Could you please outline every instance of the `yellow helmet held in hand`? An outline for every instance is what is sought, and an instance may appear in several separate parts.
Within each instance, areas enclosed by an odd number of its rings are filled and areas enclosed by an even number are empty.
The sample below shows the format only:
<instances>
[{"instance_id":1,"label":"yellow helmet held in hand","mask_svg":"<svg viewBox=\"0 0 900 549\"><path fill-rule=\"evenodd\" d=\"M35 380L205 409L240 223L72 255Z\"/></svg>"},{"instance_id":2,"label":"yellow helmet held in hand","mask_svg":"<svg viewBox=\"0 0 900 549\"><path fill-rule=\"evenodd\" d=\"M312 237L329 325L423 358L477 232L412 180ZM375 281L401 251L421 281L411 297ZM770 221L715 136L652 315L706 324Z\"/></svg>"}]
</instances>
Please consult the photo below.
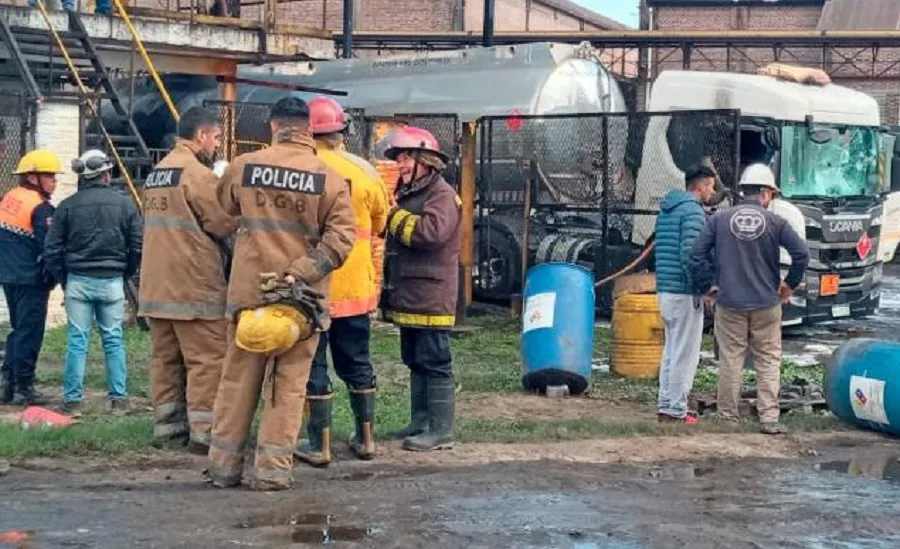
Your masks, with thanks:
<instances>
[{"instance_id":1,"label":"yellow helmet held in hand","mask_svg":"<svg viewBox=\"0 0 900 549\"><path fill-rule=\"evenodd\" d=\"M239 315L235 336L235 343L239 348L248 352L273 356L278 356L289 350L301 339L308 339L313 333L314 327L308 318L295 308L284 304L273 304L254 309L242 311Z\"/></svg>"},{"instance_id":2,"label":"yellow helmet held in hand","mask_svg":"<svg viewBox=\"0 0 900 549\"><path fill-rule=\"evenodd\" d=\"M28 152L21 158L13 175L38 174L58 174L62 173L62 166L59 157L53 152L39 149Z\"/></svg>"}]
</instances>

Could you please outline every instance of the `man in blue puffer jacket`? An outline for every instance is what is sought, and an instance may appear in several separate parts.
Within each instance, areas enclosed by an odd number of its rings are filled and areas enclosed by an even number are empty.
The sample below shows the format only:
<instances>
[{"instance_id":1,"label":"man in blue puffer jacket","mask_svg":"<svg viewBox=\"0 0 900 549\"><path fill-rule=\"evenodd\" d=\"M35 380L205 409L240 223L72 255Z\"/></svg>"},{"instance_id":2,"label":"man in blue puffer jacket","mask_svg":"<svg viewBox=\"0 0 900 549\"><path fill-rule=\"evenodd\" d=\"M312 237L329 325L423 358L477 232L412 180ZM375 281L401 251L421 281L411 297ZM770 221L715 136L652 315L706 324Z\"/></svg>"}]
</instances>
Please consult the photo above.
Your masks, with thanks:
<instances>
[{"instance_id":1,"label":"man in blue puffer jacket","mask_svg":"<svg viewBox=\"0 0 900 549\"><path fill-rule=\"evenodd\" d=\"M657 288L661 312L664 322L665 342L659 377L658 418L661 422L672 421L696 422L696 418L687 415L687 402L700 357L704 314L701 296L695 292L690 269L690 254L694 241L705 225L705 214L702 204L708 203L715 195L715 172L705 165L694 165L685 172L686 190L672 190L663 197L656 227L656 262Z\"/></svg>"}]
</instances>

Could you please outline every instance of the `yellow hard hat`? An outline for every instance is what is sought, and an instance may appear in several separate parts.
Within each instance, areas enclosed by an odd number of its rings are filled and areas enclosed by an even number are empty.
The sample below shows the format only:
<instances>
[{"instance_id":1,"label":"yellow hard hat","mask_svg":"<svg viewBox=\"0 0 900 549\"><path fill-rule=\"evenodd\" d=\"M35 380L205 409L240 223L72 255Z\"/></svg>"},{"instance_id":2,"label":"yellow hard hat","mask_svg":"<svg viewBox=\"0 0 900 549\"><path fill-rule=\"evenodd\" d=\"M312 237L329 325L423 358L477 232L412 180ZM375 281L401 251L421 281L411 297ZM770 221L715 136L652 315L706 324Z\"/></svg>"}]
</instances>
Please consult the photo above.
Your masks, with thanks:
<instances>
[{"instance_id":1,"label":"yellow hard hat","mask_svg":"<svg viewBox=\"0 0 900 549\"><path fill-rule=\"evenodd\" d=\"M22 175L31 173L62 174L62 167L59 157L51 151L43 150L34 150L27 153L21 158L13 175Z\"/></svg>"},{"instance_id":2,"label":"yellow hard hat","mask_svg":"<svg viewBox=\"0 0 900 549\"><path fill-rule=\"evenodd\" d=\"M311 336L314 328L310 320L294 307L282 304L274 304L243 311L239 314L235 337L235 343L241 349L249 352L274 356L280 355L292 348L301 338L305 339Z\"/></svg>"}]
</instances>

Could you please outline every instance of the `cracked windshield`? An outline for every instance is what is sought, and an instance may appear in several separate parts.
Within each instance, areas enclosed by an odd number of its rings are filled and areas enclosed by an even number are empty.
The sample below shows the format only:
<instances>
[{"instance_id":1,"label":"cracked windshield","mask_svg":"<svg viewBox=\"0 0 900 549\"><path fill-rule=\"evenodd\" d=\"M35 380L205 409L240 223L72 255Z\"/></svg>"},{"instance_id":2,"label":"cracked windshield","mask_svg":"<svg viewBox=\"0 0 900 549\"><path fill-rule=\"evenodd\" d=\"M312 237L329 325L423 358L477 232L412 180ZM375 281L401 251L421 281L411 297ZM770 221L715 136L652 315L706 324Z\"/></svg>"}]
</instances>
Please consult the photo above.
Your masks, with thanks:
<instances>
[{"instance_id":1,"label":"cracked windshield","mask_svg":"<svg viewBox=\"0 0 900 549\"><path fill-rule=\"evenodd\" d=\"M784 126L783 131L781 186L784 197L799 196L834 197L873 196L879 192L879 181L877 161L878 151L878 136L876 130L869 128L840 128L817 126L811 134L805 126Z\"/></svg>"}]
</instances>

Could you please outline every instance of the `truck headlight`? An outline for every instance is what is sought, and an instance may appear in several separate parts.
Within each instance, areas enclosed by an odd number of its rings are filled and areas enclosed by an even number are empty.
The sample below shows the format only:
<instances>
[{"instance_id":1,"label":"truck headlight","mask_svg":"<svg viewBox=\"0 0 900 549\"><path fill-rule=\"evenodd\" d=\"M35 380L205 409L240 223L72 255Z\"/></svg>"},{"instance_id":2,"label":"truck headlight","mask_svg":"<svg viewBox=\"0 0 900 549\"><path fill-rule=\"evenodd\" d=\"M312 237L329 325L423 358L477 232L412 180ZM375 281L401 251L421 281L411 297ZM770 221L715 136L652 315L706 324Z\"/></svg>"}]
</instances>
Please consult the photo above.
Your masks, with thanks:
<instances>
[{"instance_id":1,"label":"truck headlight","mask_svg":"<svg viewBox=\"0 0 900 549\"><path fill-rule=\"evenodd\" d=\"M807 301L805 297L798 296L796 295L792 295L789 300L789 303L794 306L801 308L806 308L807 304Z\"/></svg>"}]
</instances>

